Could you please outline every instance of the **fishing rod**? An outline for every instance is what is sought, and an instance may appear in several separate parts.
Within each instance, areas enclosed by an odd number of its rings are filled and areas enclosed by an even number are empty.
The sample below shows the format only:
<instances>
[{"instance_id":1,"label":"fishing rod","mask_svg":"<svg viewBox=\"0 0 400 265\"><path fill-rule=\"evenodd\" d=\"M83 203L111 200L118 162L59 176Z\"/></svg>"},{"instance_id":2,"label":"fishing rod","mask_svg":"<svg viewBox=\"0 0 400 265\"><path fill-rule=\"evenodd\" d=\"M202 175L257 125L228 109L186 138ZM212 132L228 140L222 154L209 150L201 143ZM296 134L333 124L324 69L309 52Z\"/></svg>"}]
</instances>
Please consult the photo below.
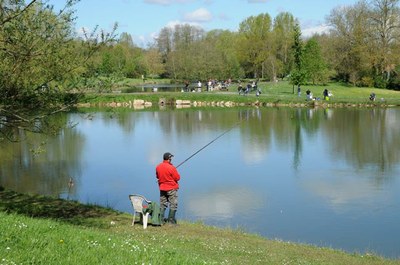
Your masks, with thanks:
<instances>
[{"instance_id":1,"label":"fishing rod","mask_svg":"<svg viewBox=\"0 0 400 265\"><path fill-rule=\"evenodd\" d=\"M240 121L233 125L232 127L225 131L217 137L211 141L194 153L178 165L175 167L177 168L181 166L183 164L189 160L201 151L218 139L230 131L237 126L243 121L241 119Z\"/></svg>"}]
</instances>

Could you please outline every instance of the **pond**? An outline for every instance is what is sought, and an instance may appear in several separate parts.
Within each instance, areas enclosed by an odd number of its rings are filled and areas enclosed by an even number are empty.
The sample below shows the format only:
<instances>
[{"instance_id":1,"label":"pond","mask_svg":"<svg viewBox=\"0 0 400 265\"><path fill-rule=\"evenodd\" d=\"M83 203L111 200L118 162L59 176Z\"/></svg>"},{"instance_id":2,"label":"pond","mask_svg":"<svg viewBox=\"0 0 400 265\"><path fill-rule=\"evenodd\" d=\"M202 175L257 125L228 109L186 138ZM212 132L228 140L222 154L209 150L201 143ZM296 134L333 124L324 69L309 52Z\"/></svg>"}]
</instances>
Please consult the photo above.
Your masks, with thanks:
<instances>
[{"instance_id":1,"label":"pond","mask_svg":"<svg viewBox=\"0 0 400 265\"><path fill-rule=\"evenodd\" d=\"M0 168L0 185L17 191L59 196L65 198L112 207L125 212L132 212L128 198L129 194L141 194L152 200L158 201L158 188L155 177L155 167L162 159L162 154L168 151L175 155L173 163L177 165L184 162L178 169L181 175L177 218L223 227L236 228L272 239L304 243L340 249L350 252L373 253L392 258L400 258L400 125L400 109L394 108L359 109L255 108L191 109L174 110L114 111L72 112L57 117L58 122L74 125L55 136L31 135L23 141L16 143L1 143ZM75 183L73 187L67 186L71 177ZM184 161L199 150L202 150L185 162Z\"/></svg>"}]
</instances>

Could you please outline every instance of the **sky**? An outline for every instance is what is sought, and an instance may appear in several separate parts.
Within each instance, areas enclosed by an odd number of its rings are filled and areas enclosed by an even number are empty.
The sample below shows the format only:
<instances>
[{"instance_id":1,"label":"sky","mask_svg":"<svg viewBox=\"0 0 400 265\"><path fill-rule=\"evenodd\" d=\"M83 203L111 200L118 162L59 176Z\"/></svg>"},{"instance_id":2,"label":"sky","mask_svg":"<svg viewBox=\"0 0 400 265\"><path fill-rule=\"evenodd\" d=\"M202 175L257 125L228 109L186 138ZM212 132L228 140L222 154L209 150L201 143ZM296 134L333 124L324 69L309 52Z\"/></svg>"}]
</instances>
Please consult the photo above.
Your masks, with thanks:
<instances>
[{"instance_id":1,"label":"sky","mask_svg":"<svg viewBox=\"0 0 400 265\"><path fill-rule=\"evenodd\" d=\"M163 27L186 23L199 26L206 31L218 29L237 31L240 23L250 16L256 16L267 12L273 20L280 12L289 12L299 20L303 36L309 36L316 32L320 32L327 29L326 18L334 8L349 5L354 5L358 0L82 0L74 6L77 18L76 23L77 32L81 32L82 27L89 31L97 27L110 33L114 24L118 23L117 35L125 32L131 35L135 44L146 49L148 43L153 41ZM66 1L60 0L49 0L58 9Z\"/></svg>"}]
</instances>

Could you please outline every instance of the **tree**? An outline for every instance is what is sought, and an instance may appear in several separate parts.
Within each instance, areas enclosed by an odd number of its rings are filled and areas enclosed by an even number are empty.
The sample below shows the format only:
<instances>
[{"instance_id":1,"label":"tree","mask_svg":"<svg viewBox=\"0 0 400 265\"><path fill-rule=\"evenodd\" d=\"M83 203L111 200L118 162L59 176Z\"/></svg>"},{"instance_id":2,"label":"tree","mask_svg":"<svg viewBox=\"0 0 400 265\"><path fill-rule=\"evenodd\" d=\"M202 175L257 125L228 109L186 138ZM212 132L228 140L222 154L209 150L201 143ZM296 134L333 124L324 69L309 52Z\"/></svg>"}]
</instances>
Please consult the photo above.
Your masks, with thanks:
<instances>
[{"instance_id":1,"label":"tree","mask_svg":"<svg viewBox=\"0 0 400 265\"><path fill-rule=\"evenodd\" d=\"M293 36L296 23L297 23L295 19L292 14L285 12L277 15L277 16L274 20L273 30L274 34L275 43L276 51L276 57L282 66L282 69L276 73L281 77L287 76L290 72L292 68L293 62L293 58L291 50L293 45L293 40L294 42Z\"/></svg>"},{"instance_id":2,"label":"tree","mask_svg":"<svg viewBox=\"0 0 400 265\"><path fill-rule=\"evenodd\" d=\"M40 132L44 130L46 124L45 119L48 115L65 109L78 94L68 94L76 77L82 75L85 71L84 65L100 46L112 38L113 33L104 33L98 34L96 30L85 35L86 38L79 43L73 29L73 5L78 1L72 0L66 1L65 8L58 13L54 12L53 7L42 1L33 1L26 2L22 1L1 1L0 13L0 134L7 138L12 140L16 137L15 128L30 130Z\"/></svg>"},{"instance_id":3,"label":"tree","mask_svg":"<svg viewBox=\"0 0 400 265\"><path fill-rule=\"evenodd\" d=\"M119 44L123 45L128 48L134 48L135 46L134 41L133 43L133 39L132 37L129 33L123 32L123 34L122 32L118 41Z\"/></svg>"},{"instance_id":4,"label":"tree","mask_svg":"<svg viewBox=\"0 0 400 265\"><path fill-rule=\"evenodd\" d=\"M368 76L371 68L369 61L368 40L368 11L367 6L364 2L360 2L353 6L338 7L332 10L327 20L331 27L330 35L331 37L331 44L333 47L333 51L329 59L332 66L336 71L338 75L338 79L346 82L350 82L356 85L366 76Z\"/></svg>"},{"instance_id":5,"label":"tree","mask_svg":"<svg viewBox=\"0 0 400 265\"><path fill-rule=\"evenodd\" d=\"M237 35L227 30L214 30L207 33L204 39L194 44L192 54L195 54L196 60L195 58L196 63L195 67L199 69L196 74L195 78L199 78L203 80L212 79L225 80L231 77L239 77L242 75L239 63L236 56L236 50L235 48L237 40Z\"/></svg>"},{"instance_id":6,"label":"tree","mask_svg":"<svg viewBox=\"0 0 400 265\"><path fill-rule=\"evenodd\" d=\"M163 63L162 62L162 58L161 54L158 49L154 48L150 48L145 52L144 57L144 59L146 67L146 73L152 77L162 75L165 71L165 67Z\"/></svg>"},{"instance_id":7,"label":"tree","mask_svg":"<svg viewBox=\"0 0 400 265\"><path fill-rule=\"evenodd\" d=\"M116 76L132 78L136 78L146 73L145 52L142 48L137 47L133 42L131 35L127 33L122 33L116 43L102 47L98 53L101 58L101 62L97 62L98 67L98 72L106 76Z\"/></svg>"},{"instance_id":8,"label":"tree","mask_svg":"<svg viewBox=\"0 0 400 265\"><path fill-rule=\"evenodd\" d=\"M262 72L262 67L272 51L271 49L272 43L271 33L272 25L271 17L267 14L261 14L257 16L251 16L240 23L239 28L238 56L241 63L245 69L247 75L252 75L252 77L259 77Z\"/></svg>"},{"instance_id":9,"label":"tree","mask_svg":"<svg viewBox=\"0 0 400 265\"><path fill-rule=\"evenodd\" d=\"M196 76L199 78L196 72L201 65L201 61L197 61L203 56L199 50L193 48L205 37L205 31L198 27L187 24L177 25L173 28L163 28L156 40L156 44L162 57L162 60L165 64L167 73L174 79L184 79Z\"/></svg>"},{"instance_id":10,"label":"tree","mask_svg":"<svg viewBox=\"0 0 400 265\"><path fill-rule=\"evenodd\" d=\"M293 34L294 41L292 49L293 49L294 67L290 75L290 81L292 85L293 83L293 94L295 93L294 89L294 85L299 86L305 82L306 73L303 67L303 45L301 37L301 30L299 24L296 24L294 30L294 36Z\"/></svg>"},{"instance_id":11,"label":"tree","mask_svg":"<svg viewBox=\"0 0 400 265\"><path fill-rule=\"evenodd\" d=\"M370 22L371 28L370 35L371 39L370 43L374 58L373 66L375 71L375 86L382 87L386 87L391 77L391 73L395 70L395 66L399 61L399 57L395 49L400 39L400 10L398 6L399 0L373 0L370 15Z\"/></svg>"},{"instance_id":12,"label":"tree","mask_svg":"<svg viewBox=\"0 0 400 265\"><path fill-rule=\"evenodd\" d=\"M169 53L172 52L173 48L172 40L173 38L172 33L173 29L169 27L165 27L160 30L160 32L158 36L155 40L155 44L159 51L162 57L163 61L163 63L166 63Z\"/></svg>"},{"instance_id":13,"label":"tree","mask_svg":"<svg viewBox=\"0 0 400 265\"><path fill-rule=\"evenodd\" d=\"M328 80L327 71L327 66L323 57L322 58L321 49L318 43L315 38L310 38L307 42L304 48L303 61L304 68L306 75L306 80L311 81L314 85L318 82L325 84Z\"/></svg>"},{"instance_id":14,"label":"tree","mask_svg":"<svg viewBox=\"0 0 400 265\"><path fill-rule=\"evenodd\" d=\"M331 33L332 43L334 50L329 60L333 65L338 74L338 78L344 81L353 83L354 85L365 86L387 87L392 81L391 77L396 73L396 67L399 63L400 59L399 55L400 27L400 12L398 0L372 0L368 2L361 1L352 6L334 8L328 18L328 21L332 27Z\"/></svg>"}]
</instances>

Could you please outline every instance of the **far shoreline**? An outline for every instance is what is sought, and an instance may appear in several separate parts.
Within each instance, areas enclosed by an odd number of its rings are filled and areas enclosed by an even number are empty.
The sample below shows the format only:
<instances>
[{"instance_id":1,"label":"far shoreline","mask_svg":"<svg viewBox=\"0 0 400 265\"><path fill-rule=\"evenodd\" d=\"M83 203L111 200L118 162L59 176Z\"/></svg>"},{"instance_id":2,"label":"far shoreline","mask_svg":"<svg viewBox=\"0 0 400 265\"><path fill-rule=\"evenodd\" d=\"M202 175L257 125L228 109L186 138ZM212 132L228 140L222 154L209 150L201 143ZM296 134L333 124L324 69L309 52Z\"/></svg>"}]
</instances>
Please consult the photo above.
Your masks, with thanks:
<instances>
[{"instance_id":1,"label":"far shoreline","mask_svg":"<svg viewBox=\"0 0 400 265\"><path fill-rule=\"evenodd\" d=\"M255 95L241 96L228 92L218 93L211 93L207 92L197 93L156 93L125 93L95 94L85 95L84 99L77 103L74 107L81 108L90 108L95 107L144 109L148 108L157 107L188 108L207 107L280 107L303 108L386 108L400 107L400 104L377 100L372 102L365 101L361 102L356 100L352 102L345 100L334 100L328 101L320 99L318 100L302 100L301 98L287 99L281 99L270 96L264 96L256 97Z\"/></svg>"}]
</instances>

